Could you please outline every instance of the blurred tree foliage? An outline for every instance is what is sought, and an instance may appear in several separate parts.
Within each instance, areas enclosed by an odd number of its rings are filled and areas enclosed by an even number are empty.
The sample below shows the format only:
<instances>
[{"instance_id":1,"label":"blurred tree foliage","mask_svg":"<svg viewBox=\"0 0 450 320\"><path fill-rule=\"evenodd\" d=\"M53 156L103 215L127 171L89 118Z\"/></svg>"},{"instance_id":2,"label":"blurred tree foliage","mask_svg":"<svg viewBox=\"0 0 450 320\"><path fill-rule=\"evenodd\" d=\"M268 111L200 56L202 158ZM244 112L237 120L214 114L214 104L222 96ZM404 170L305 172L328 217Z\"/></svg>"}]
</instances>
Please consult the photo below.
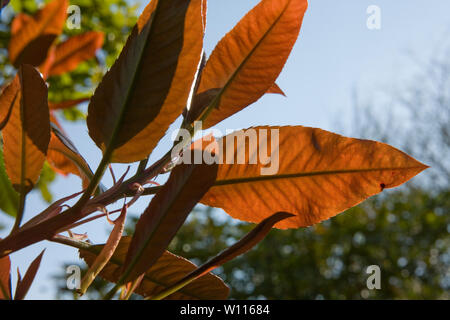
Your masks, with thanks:
<instances>
[{"instance_id":1,"label":"blurred tree foliage","mask_svg":"<svg viewBox=\"0 0 450 320\"><path fill-rule=\"evenodd\" d=\"M49 100L55 102L74 99L91 95L107 68L111 66L120 52L130 31L137 19L136 14L137 6L131 6L126 0L71 0L69 5L77 5L81 11L81 24L79 29L71 29L66 25L62 36L58 41L62 41L68 37L94 30L105 32L105 43L96 60L91 60L84 62L73 72L49 78ZM9 62L7 51L10 35L10 23L17 12L24 12L32 15L43 1L27 0L12 0L10 5L2 14L2 20L0 26L1 35L0 40L0 82L11 79L16 72ZM74 120L83 116L75 108L65 113L65 117L70 120ZM69 18L72 12L69 11Z\"/></svg>"},{"instance_id":2,"label":"blurred tree foliage","mask_svg":"<svg viewBox=\"0 0 450 320\"><path fill-rule=\"evenodd\" d=\"M49 101L58 102L87 97L91 95L105 72L113 63L119 54L131 29L137 20L137 5L131 5L125 0L71 0L69 5L75 5L80 8L81 22L79 29L70 29L66 23L63 35L56 41L64 41L67 37L94 30L104 32L105 40L102 50L98 53L97 58L81 63L76 70L59 76L55 76L48 79L49 89ZM12 79L16 72L8 58L8 48L10 36L10 27L14 16L21 12L29 14L35 13L42 4L49 1L23 0L12 0L8 6L1 12L0 27L0 87ZM49 191L49 184L55 179L56 175L50 167L46 164L37 187L40 191L43 199L48 202L52 202L52 195ZM80 106L56 112L57 116L70 121L84 119L85 115ZM0 203L1 210L12 211L9 203ZM68 16L74 14L69 9ZM14 192L11 188L8 192Z\"/></svg>"},{"instance_id":3,"label":"blurred tree foliage","mask_svg":"<svg viewBox=\"0 0 450 320\"><path fill-rule=\"evenodd\" d=\"M447 211L450 206L449 192L444 192L435 197L415 188L406 192L391 192L385 197L377 197L330 220L311 228L295 230L274 230L256 249L224 265L218 273L231 287L231 297L238 299L258 298L277 299L357 299L366 298L389 299L448 299L450 286L449 270L450 266L450 218ZM247 223L234 225L227 219L221 221L208 210L194 215L172 244L173 251L199 263L208 259L240 238L252 228ZM381 290L368 290L366 284L367 277L366 270L369 265L378 265L381 269Z\"/></svg>"}]
</instances>

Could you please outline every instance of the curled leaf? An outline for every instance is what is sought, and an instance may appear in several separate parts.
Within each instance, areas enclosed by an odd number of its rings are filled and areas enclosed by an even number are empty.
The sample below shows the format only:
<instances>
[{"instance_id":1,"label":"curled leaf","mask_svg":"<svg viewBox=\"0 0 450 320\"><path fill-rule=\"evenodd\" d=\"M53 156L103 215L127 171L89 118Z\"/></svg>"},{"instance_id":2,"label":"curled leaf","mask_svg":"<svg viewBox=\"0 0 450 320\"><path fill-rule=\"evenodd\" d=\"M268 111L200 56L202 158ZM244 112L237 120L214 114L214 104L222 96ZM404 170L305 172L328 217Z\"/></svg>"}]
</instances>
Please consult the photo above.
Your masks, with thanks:
<instances>
[{"instance_id":1,"label":"curled leaf","mask_svg":"<svg viewBox=\"0 0 450 320\"><path fill-rule=\"evenodd\" d=\"M50 143L48 148L47 159L50 164L60 173L64 175L71 174L77 175L82 179L84 188L86 188L93 176L93 174L88 164L71 141L63 134L61 130L52 123L52 130Z\"/></svg>"},{"instance_id":2,"label":"curled leaf","mask_svg":"<svg viewBox=\"0 0 450 320\"><path fill-rule=\"evenodd\" d=\"M113 255L121 239L124 228L127 210L126 204L124 204L121 213L119 217L114 223L114 227L106 243L103 247L99 254L91 265L81 282L81 287L79 291L80 294L83 295L89 287L93 281L106 265L109 261Z\"/></svg>"}]
</instances>

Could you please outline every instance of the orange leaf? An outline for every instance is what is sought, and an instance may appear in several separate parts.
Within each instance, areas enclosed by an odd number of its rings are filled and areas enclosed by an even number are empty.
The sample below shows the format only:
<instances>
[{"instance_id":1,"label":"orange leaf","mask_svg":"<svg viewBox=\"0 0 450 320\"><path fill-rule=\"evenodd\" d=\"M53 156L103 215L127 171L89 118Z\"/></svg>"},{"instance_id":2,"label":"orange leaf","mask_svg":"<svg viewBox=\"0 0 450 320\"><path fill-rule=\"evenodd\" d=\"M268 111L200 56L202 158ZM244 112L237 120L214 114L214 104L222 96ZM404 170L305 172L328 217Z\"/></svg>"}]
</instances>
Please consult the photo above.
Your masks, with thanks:
<instances>
[{"instance_id":1,"label":"orange leaf","mask_svg":"<svg viewBox=\"0 0 450 320\"><path fill-rule=\"evenodd\" d=\"M279 94L285 96L286 96L285 94L279 86L275 83L269 88L269 90L265 93L272 94Z\"/></svg>"},{"instance_id":2,"label":"orange leaf","mask_svg":"<svg viewBox=\"0 0 450 320\"><path fill-rule=\"evenodd\" d=\"M162 292L151 297L151 298L156 300L165 298L166 296L170 296L177 292L193 281L199 278L236 257L245 253L251 249L261 241L262 241L276 223L280 221L293 216L292 214L282 212L278 212L263 221L244 237L232 246L187 275L169 288Z\"/></svg>"},{"instance_id":3,"label":"orange leaf","mask_svg":"<svg viewBox=\"0 0 450 320\"><path fill-rule=\"evenodd\" d=\"M14 106L19 98L20 94L19 95L20 89L20 82L16 80L12 82L7 86L3 90L0 96L0 130L3 130L9 120L12 111Z\"/></svg>"},{"instance_id":4,"label":"orange leaf","mask_svg":"<svg viewBox=\"0 0 450 320\"><path fill-rule=\"evenodd\" d=\"M201 202L210 206L222 208L234 218L252 222L259 222L268 217L274 212L282 211L294 213L296 216L278 223L277 228L293 228L310 226L337 214L388 188L397 187L428 167L404 153L386 144L367 140L348 138L319 129L296 126L294 127L257 127L241 131L218 140L218 145L229 146L221 153L216 150L217 156L223 159L224 164L220 164L215 186L210 189ZM250 143L244 136L251 137L253 132L255 143ZM239 154L239 149L246 158L239 164ZM259 155L259 160L250 165L250 160ZM261 161L261 155L271 157ZM228 159L236 159L232 165ZM234 136L238 142L234 143Z\"/></svg>"},{"instance_id":5,"label":"orange leaf","mask_svg":"<svg viewBox=\"0 0 450 320\"><path fill-rule=\"evenodd\" d=\"M285 63L298 36L302 22L303 16L307 8L307 0L263 0L246 15L218 44L211 55L203 71L198 93L200 95L210 92L215 91L207 104L197 104L197 109L192 111L192 116L191 120L202 119L204 128L209 128L246 107L257 100L273 86Z\"/></svg>"},{"instance_id":6,"label":"orange leaf","mask_svg":"<svg viewBox=\"0 0 450 320\"><path fill-rule=\"evenodd\" d=\"M87 272L83 278L81 282L81 287L79 292L82 296L87 290L97 276L103 269L110 260L114 253L121 239L123 234L127 210L126 204L124 204L120 215L114 223L114 227L106 243L102 248L100 252L93 262L90 266Z\"/></svg>"},{"instance_id":7,"label":"orange leaf","mask_svg":"<svg viewBox=\"0 0 450 320\"><path fill-rule=\"evenodd\" d=\"M146 271L143 279L141 283L135 290L136 293L145 297L152 296L161 292L169 287L197 268L193 263L181 257L165 251L152 267ZM221 279L210 273L207 274L192 282L176 293L167 298L169 299L184 300L213 300L217 299L222 300L227 298L229 293L229 288L225 285ZM116 283L120 277L122 269L131 240L131 237L123 237L110 261L105 267L99 275L103 278L111 282ZM80 257L85 260L88 265L92 265L97 254L86 250L80 250ZM102 245L91 247L93 251L101 251Z\"/></svg>"},{"instance_id":8,"label":"orange leaf","mask_svg":"<svg viewBox=\"0 0 450 320\"><path fill-rule=\"evenodd\" d=\"M33 20L33 16L32 18L30 15L23 13L19 13L13 20L11 24L11 34L14 35L23 27L28 23Z\"/></svg>"},{"instance_id":9,"label":"orange leaf","mask_svg":"<svg viewBox=\"0 0 450 320\"><path fill-rule=\"evenodd\" d=\"M13 23L13 31L9 47L9 57L13 64L17 67L23 64L30 64L35 66L39 66L46 59L48 51L57 36L61 35L67 14L68 0L53 0L40 10L33 16L20 15L16 18L19 21Z\"/></svg>"},{"instance_id":10,"label":"orange leaf","mask_svg":"<svg viewBox=\"0 0 450 320\"><path fill-rule=\"evenodd\" d=\"M29 192L37 181L44 163L50 138L50 130L49 113L47 101L47 87L40 75L32 66L24 65L20 69L11 86L15 88L20 88L11 111L11 114L7 123L3 130L5 168L14 188L19 192Z\"/></svg>"},{"instance_id":11,"label":"orange leaf","mask_svg":"<svg viewBox=\"0 0 450 320\"><path fill-rule=\"evenodd\" d=\"M104 39L104 34L100 32L91 31L93 32L87 32L83 34L71 37L66 41L57 45L54 54L51 65L48 72L48 76L60 75L67 72L73 71L82 62L95 57L96 51L102 47Z\"/></svg>"},{"instance_id":12,"label":"orange leaf","mask_svg":"<svg viewBox=\"0 0 450 320\"><path fill-rule=\"evenodd\" d=\"M168 181L155 196L148 207L140 218L136 226L136 230L131 243L124 268L124 276L127 282L132 281L150 268L161 256L193 208L213 184L215 180L217 172L217 165L207 165L183 164L174 168L170 176Z\"/></svg>"},{"instance_id":13,"label":"orange leaf","mask_svg":"<svg viewBox=\"0 0 450 320\"><path fill-rule=\"evenodd\" d=\"M0 258L0 300L10 300L11 298L11 287L10 270L11 264L9 256L5 256L5 257Z\"/></svg>"},{"instance_id":14,"label":"orange leaf","mask_svg":"<svg viewBox=\"0 0 450 320\"><path fill-rule=\"evenodd\" d=\"M149 155L172 123L182 112L186 104L202 53L203 33L202 0L152 0L139 19L120 56L113 66L103 79L91 100L88 111L87 122L90 136L103 151L109 146L115 150L111 161L124 163L142 160Z\"/></svg>"},{"instance_id":15,"label":"orange leaf","mask_svg":"<svg viewBox=\"0 0 450 320\"><path fill-rule=\"evenodd\" d=\"M81 99L68 100L60 102L49 102L49 109L52 110L62 110L71 108L76 106L84 102L87 102L91 99L89 98L79 98Z\"/></svg>"},{"instance_id":16,"label":"orange leaf","mask_svg":"<svg viewBox=\"0 0 450 320\"><path fill-rule=\"evenodd\" d=\"M207 31L206 30L207 18L207 0L201 0L201 8L202 22L203 32Z\"/></svg>"},{"instance_id":17,"label":"orange leaf","mask_svg":"<svg viewBox=\"0 0 450 320\"><path fill-rule=\"evenodd\" d=\"M17 300L23 300L25 297L34 280L40 265L45 249L44 249L38 257L32 262L27 271L24 277L18 281L18 283L15 294L14 299Z\"/></svg>"}]
</instances>

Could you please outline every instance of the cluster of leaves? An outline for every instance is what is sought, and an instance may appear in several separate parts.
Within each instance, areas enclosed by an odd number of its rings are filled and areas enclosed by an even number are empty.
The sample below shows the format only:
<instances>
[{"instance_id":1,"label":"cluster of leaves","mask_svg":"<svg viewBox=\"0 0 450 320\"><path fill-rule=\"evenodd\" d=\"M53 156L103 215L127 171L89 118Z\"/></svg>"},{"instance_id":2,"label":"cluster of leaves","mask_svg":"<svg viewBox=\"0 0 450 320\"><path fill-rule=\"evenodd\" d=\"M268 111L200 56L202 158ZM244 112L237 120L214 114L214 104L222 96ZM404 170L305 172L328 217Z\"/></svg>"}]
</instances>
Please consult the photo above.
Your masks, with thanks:
<instances>
[{"instance_id":1,"label":"cluster of leaves","mask_svg":"<svg viewBox=\"0 0 450 320\"><path fill-rule=\"evenodd\" d=\"M83 62L69 74L61 74L48 79L51 84L49 89L50 101L59 102L74 99L88 95L100 80L105 68L109 68L114 62L121 50L128 34L136 22L136 6L131 6L126 0L71 0L70 4L80 8L81 16L79 28L73 28L65 24L60 38L62 40L94 30L105 33L104 44L96 60L88 60ZM18 12L29 15L35 14L43 0L12 0L10 5L4 9L0 23L0 80L4 82L14 76L15 72L11 64L7 50L11 36L11 24L13 20L13 13Z\"/></svg>"},{"instance_id":2,"label":"cluster of leaves","mask_svg":"<svg viewBox=\"0 0 450 320\"><path fill-rule=\"evenodd\" d=\"M85 35L92 30L96 30L105 34L102 49L98 50L95 59L80 61L77 67L69 72L53 74L46 80L49 85L48 95L54 119L60 118L71 121L84 120L86 115L79 109L91 94L93 90L100 80L106 68L110 67L120 52L128 34L136 21L135 8L124 0L94 0L86 1L72 0L70 3L79 7L81 11L81 18L79 28L70 28L65 24L61 34L56 40L57 45L70 37ZM32 15L36 13L39 5L43 1L27 0L13 0L9 6L5 7L0 24L0 85L6 83L15 76L16 72L9 58L8 49L12 33L13 12L19 12L24 15ZM2 193L0 197L0 208L11 216L15 216L17 210L18 198L9 184L4 169L0 169L0 181ZM52 202L53 196L49 190L49 186L56 176L53 168L47 162L36 186L40 191L44 200L48 202Z\"/></svg>"},{"instance_id":3,"label":"cluster of leaves","mask_svg":"<svg viewBox=\"0 0 450 320\"><path fill-rule=\"evenodd\" d=\"M20 14L12 21L12 36L9 43L9 58L18 69L17 75L0 95L0 116L6 172L19 197L16 222L10 235L0 242L0 256L7 260L9 254L42 240L49 240L79 248L81 256L90 266L82 281L80 294L84 294L98 274L116 285L103 298L112 299L120 289L120 298L128 299L134 291L149 299L222 299L228 296L228 287L210 271L246 252L262 240L274 226L281 229L307 227L328 219L387 188L396 187L424 170L426 166L391 146L373 141L348 138L323 130L299 126L285 127L263 126L244 130L208 143L207 138L191 145L192 136L196 133L195 121L201 121L204 128L209 128L245 108L267 93L282 92L275 83L298 36L307 6L307 0L263 0L244 17L218 44L208 60L203 50L203 39L206 27L206 0L154 0L149 3L133 28L119 57L102 79L89 101L87 124L89 135L104 154L94 174L52 115L52 104L48 102L48 89L44 80L52 75L72 71L80 62L92 57L103 41L103 34L95 31L71 37L56 45L54 41L62 31L67 12L68 0L53 0L33 16ZM166 250L197 202L221 208L234 218L258 224L247 235L200 267ZM22 220L26 196L34 187L46 159L60 171L78 174L83 181L84 190L56 202L24 224ZM115 226L105 244L94 246L71 232L74 227L104 216ZM171 124L182 115L184 119L180 128L191 133L154 164L147 166L148 158ZM125 181L128 171L108 189L99 188L100 182L110 163L131 163L139 161L140 165L135 175ZM140 196L155 195L140 217L131 237L122 237L128 209ZM279 171L270 175L264 175L265 164L250 161L251 155L274 154L278 155ZM211 164L178 163L178 156L190 154L192 160L199 151L216 160ZM132 199L123 206L116 221L109 220L108 206L127 196ZM278 146L272 148L245 138L256 131L256 141L273 140L272 131L277 132ZM167 182L161 187L144 188L156 175L170 173ZM247 150L244 161L217 161L237 158L239 150ZM82 194L73 207L66 208L65 202ZM239 138L232 148L226 143L230 136ZM99 209L102 214L88 217ZM3 288L8 288L6 277ZM69 237L61 235L67 230Z\"/></svg>"}]
</instances>

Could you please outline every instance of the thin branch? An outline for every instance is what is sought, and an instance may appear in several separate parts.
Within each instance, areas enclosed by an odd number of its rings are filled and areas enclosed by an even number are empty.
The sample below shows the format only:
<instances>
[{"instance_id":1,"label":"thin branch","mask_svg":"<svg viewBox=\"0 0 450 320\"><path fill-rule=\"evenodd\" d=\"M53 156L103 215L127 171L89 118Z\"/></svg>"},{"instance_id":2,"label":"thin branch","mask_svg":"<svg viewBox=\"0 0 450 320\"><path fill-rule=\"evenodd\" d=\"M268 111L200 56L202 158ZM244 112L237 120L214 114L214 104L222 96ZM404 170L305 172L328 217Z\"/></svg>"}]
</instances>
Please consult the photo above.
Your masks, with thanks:
<instances>
[{"instance_id":1,"label":"thin branch","mask_svg":"<svg viewBox=\"0 0 450 320\"><path fill-rule=\"evenodd\" d=\"M111 191L111 189L91 199L90 198L93 192L98 185L100 180L108 166L109 160L106 152L91 182L83 195L80 199L74 206L58 215L29 228L25 232L19 231L0 241L0 257L1 257L43 240L52 238L60 229L72 224L86 217L97 210L99 206L106 206L115 202L132 192L132 187L136 182L142 185L162 172L167 165L172 161L172 148L162 158L146 169L139 176L134 176L128 180L120 184L120 186ZM183 141L184 146L188 145L190 141Z\"/></svg>"},{"instance_id":2,"label":"thin branch","mask_svg":"<svg viewBox=\"0 0 450 320\"><path fill-rule=\"evenodd\" d=\"M141 161L140 162L137 170L136 175L140 175L145 169L148 163L149 159L148 156L147 158Z\"/></svg>"},{"instance_id":3,"label":"thin branch","mask_svg":"<svg viewBox=\"0 0 450 320\"><path fill-rule=\"evenodd\" d=\"M11 231L11 234L15 233L20 227L21 224L23 219L24 214L26 197L26 193L22 189L20 193L19 200L19 204L15 221L14 225Z\"/></svg>"},{"instance_id":4,"label":"thin branch","mask_svg":"<svg viewBox=\"0 0 450 320\"><path fill-rule=\"evenodd\" d=\"M98 250L94 250L92 245L86 242L82 241L75 240L65 236L61 235L56 235L49 240L52 242L58 243L66 245L82 250L86 250L96 254L100 251Z\"/></svg>"}]
</instances>

